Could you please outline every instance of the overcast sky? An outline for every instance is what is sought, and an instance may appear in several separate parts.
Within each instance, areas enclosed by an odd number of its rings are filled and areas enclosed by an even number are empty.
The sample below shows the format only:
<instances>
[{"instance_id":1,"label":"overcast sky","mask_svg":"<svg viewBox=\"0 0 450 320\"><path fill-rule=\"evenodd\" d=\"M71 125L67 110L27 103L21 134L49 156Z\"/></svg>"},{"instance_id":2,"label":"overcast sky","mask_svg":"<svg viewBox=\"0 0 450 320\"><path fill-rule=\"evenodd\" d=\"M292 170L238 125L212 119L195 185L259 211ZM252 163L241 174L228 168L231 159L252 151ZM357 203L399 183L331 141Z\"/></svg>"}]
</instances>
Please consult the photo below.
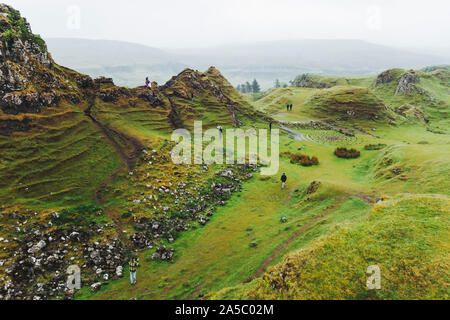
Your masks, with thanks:
<instances>
[{"instance_id":1,"label":"overcast sky","mask_svg":"<svg viewBox=\"0 0 450 320\"><path fill-rule=\"evenodd\" d=\"M41 34L44 38L55 37L71 37L95 39L123 40L158 47L182 48L260 41L304 39L360 39L376 43L404 47L430 47L435 48L450 47L450 0L268 0L71 0L3 0L8 4L20 10L32 25L34 33Z\"/></svg>"}]
</instances>

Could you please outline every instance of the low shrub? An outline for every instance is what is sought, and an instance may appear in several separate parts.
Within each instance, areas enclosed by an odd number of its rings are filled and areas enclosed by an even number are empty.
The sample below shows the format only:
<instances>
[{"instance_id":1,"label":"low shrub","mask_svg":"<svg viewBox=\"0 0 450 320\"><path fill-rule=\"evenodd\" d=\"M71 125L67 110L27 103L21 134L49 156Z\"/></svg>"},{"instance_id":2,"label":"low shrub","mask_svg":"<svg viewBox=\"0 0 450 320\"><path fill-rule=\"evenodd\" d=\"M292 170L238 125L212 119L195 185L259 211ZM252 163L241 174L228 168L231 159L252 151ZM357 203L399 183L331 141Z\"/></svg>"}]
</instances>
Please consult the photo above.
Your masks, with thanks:
<instances>
[{"instance_id":1,"label":"low shrub","mask_svg":"<svg viewBox=\"0 0 450 320\"><path fill-rule=\"evenodd\" d=\"M132 215L132 213L130 212L126 212L122 214L122 218L125 219L127 219L131 217Z\"/></svg>"},{"instance_id":2,"label":"low shrub","mask_svg":"<svg viewBox=\"0 0 450 320\"><path fill-rule=\"evenodd\" d=\"M98 206L94 204L84 204L86 205L81 205L74 207L65 209L61 211L59 215L54 215L51 219L52 223L58 226L62 226L67 224L86 227L92 222L96 219L96 216L102 214L102 209Z\"/></svg>"},{"instance_id":3,"label":"low shrub","mask_svg":"<svg viewBox=\"0 0 450 320\"><path fill-rule=\"evenodd\" d=\"M291 163L294 164L299 164L303 166L307 167L320 164L318 158L314 156L312 158L306 155L300 154L293 154L291 157Z\"/></svg>"},{"instance_id":4,"label":"low shrub","mask_svg":"<svg viewBox=\"0 0 450 320\"><path fill-rule=\"evenodd\" d=\"M360 157L360 151L355 150L357 149L352 149L348 150L347 148L339 147L341 148L337 148L334 153L337 157L347 159L352 159Z\"/></svg>"}]
</instances>

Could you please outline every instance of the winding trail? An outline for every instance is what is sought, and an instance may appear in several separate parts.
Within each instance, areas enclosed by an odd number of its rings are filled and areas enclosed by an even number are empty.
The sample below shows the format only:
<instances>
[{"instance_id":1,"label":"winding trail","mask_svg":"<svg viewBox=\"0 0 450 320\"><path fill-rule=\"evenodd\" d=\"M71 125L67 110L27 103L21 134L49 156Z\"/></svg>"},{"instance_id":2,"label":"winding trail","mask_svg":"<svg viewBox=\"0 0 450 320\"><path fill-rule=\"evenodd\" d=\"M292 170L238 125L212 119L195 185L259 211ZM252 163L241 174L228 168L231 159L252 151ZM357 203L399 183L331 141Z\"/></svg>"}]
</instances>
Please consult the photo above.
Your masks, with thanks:
<instances>
[{"instance_id":1,"label":"winding trail","mask_svg":"<svg viewBox=\"0 0 450 320\"><path fill-rule=\"evenodd\" d=\"M134 169L135 165L143 146L140 142L135 139L128 137L105 126L92 115L92 109L95 105L95 94L91 93L86 94L89 98L89 107L85 110L85 114L91 121L94 127L103 135L119 156L121 160L120 166L98 187L95 189L94 194L95 201L104 209L115 223L116 227L116 231L121 241L125 244L129 243L129 239L124 236L121 217L119 212L115 209L111 207L105 208L104 205L105 200L104 197L104 192L108 185L112 183L123 171L131 171ZM112 136L113 133L128 144L132 146L134 150L130 153L127 153Z\"/></svg>"},{"instance_id":2,"label":"winding trail","mask_svg":"<svg viewBox=\"0 0 450 320\"><path fill-rule=\"evenodd\" d=\"M313 219L292 235L285 241L269 256L252 276L251 278L253 279L261 277L265 272L268 265L290 244L298 238L305 234L313 225L332 213L340 207L345 201L351 197L355 197L360 199L370 205L374 204L373 200L370 196L362 194L350 194L352 195L347 195L340 198L335 201L323 211L321 215Z\"/></svg>"},{"instance_id":3,"label":"winding trail","mask_svg":"<svg viewBox=\"0 0 450 320\"><path fill-rule=\"evenodd\" d=\"M333 202L330 206L326 208L322 214L311 221L307 223L307 224L297 231L290 237L285 241L270 255L251 277L252 279L261 277L265 271L267 267L280 253L284 249L291 243L295 240L301 236L312 226L323 218L330 214L338 208L349 196L344 196Z\"/></svg>"},{"instance_id":4,"label":"winding trail","mask_svg":"<svg viewBox=\"0 0 450 320\"><path fill-rule=\"evenodd\" d=\"M298 141L307 141L311 142L313 141L307 134L306 136L291 129L282 124L280 124L280 126L282 129L290 134L292 138Z\"/></svg>"},{"instance_id":5,"label":"winding trail","mask_svg":"<svg viewBox=\"0 0 450 320\"><path fill-rule=\"evenodd\" d=\"M119 176L120 173L125 170L133 170L140 152L143 148L143 145L135 139L128 137L105 126L92 115L92 109L95 105L95 96L91 92L89 95L89 106L85 113L85 114L91 121L98 131L101 132L108 142L114 149L121 159L121 164L118 169L109 176L95 191L95 198L98 203L102 205L104 202L103 192L108 185ZM113 137L112 132L114 134L133 147L133 151L131 153L127 153Z\"/></svg>"}]
</instances>

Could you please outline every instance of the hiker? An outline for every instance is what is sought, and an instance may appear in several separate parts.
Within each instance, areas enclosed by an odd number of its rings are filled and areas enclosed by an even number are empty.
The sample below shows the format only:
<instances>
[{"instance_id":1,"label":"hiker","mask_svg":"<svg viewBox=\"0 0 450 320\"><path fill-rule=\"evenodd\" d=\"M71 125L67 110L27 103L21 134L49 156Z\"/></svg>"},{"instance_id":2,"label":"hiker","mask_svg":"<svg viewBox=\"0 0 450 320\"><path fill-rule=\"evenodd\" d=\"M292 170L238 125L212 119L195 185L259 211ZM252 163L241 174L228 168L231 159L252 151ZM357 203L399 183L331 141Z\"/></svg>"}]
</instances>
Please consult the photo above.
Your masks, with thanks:
<instances>
[{"instance_id":1,"label":"hiker","mask_svg":"<svg viewBox=\"0 0 450 320\"><path fill-rule=\"evenodd\" d=\"M146 77L145 86L147 88L149 88L150 82L148 77Z\"/></svg>"},{"instance_id":2,"label":"hiker","mask_svg":"<svg viewBox=\"0 0 450 320\"><path fill-rule=\"evenodd\" d=\"M288 105L287 103L287 111L289 111L290 107L289 103Z\"/></svg>"},{"instance_id":3,"label":"hiker","mask_svg":"<svg viewBox=\"0 0 450 320\"><path fill-rule=\"evenodd\" d=\"M285 173L284 172L281 178L282 184L282 189L284 189L286 184L287 178L287 177Z\"/></svg>"},{"instance_id":4,"label":"hiker","mask_svg":"<svg viewBox=\"0 0 450 320\"><path fill-rule=\"evenodd\" d=\"M273 125L272 120L270 120L269 125L270 130L272 130L272 123Z\"/></svg>"},{"instance_id":5,"label":"hiker","mask_svg":"<svg viewBox=\"0 0 450 320\"><path fill-rule=\"evenodd\" d=\"M219 130L221 137L223 134L223 130L222 126L218 126L217 129Z\"/></svg>"},{"instance_id":6,"label":"hiker","mask_svg":"<svg viewBox=\"0 0 450 320\"><path fill-rule=\"evenodd\" d=\"M291 104L290 107L290 111L293 111L293 104Z\"/></svg>"},{"instance_id":7,"label":"hiker","mask_svg":"<svg viewBox=\"0 0 450 320\"><path fill-rule=\"evenodd\" d=\"M137 258L133 257L132 257L129 263L130 271L130 279L131 285L135 285L136 283L136 276L137 268L139 265Z\"/></svg>"}]
</instances>

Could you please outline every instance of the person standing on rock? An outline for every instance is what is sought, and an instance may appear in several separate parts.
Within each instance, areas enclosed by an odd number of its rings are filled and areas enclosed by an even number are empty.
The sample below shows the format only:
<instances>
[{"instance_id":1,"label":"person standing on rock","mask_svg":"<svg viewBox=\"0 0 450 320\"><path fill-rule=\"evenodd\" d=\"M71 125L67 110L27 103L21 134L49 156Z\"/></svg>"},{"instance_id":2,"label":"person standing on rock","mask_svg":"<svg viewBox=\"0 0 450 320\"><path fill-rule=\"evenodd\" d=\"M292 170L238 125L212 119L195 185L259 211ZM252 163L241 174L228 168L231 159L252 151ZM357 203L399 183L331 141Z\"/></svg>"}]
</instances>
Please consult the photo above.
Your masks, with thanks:
<instances>
[{"instance_id":1,"label":"person standing on rock","mask_svg":"<svg viewBox=\"0 0 450 320\"><path fill-rule=\"evenodd\" d=\"M138 263L135 257L132 257L129 263L130 271L130 279L131 285L135 285L136 283L136 275L138 264Z\"/></svg>"},{"instance_id":2,"label":"person standing on rock","mask_svg":"<svg viewBox=\"0 0 450 320\"><path fill-rule=\"evenodd\" d=\"M150 82L148 77L146 77L145 86L147 88L149 88Z\"/></svg>"},{"instance_id":3,"label":"person standing on rock","mask_svg":"<svg viewBox=\"0 0 450 320\"><path fill-rule=\"evenodd\" d=\"M282 185L282 189L284 189L287 181L287 177L285 173L284 172L281 178Z\"/></svg>"}]
</instances>

